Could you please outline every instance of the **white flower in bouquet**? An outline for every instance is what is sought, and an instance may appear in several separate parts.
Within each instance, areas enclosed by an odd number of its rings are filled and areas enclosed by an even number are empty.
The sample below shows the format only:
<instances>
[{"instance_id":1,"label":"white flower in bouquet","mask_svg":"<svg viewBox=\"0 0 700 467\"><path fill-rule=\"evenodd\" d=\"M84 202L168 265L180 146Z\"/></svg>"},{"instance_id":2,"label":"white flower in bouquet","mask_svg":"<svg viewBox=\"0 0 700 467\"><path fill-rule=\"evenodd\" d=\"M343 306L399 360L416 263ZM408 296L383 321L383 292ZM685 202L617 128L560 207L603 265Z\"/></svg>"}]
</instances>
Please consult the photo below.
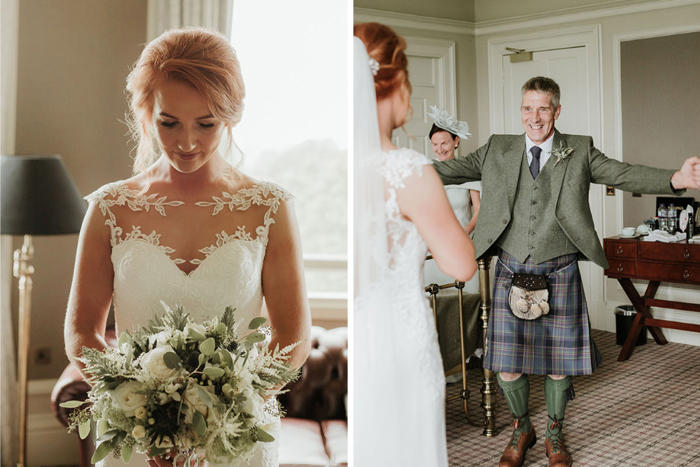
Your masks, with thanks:
<instances>
[{"instance_id":1,"label":"white flower in bouquet","mask_svg":"<svg viewBox=\"0 0 700 467\"><path fill-rule=\"evenodd\" d=\"M139 407L139 408L135 410L135 417L143 420L147 418L147 411L145 407Z\"/></svg>"},{"instance_id":2,"label":"white flower in bouquet","mask_svg":"<svg viewBox=\"0 0 700 467\"><path fill-rule=\"evenodd\" d=\"M245 398L243 404L243 410L247 413L251 414L257 418L262 418L264 415L264 409L265 401L263 397L259 394L250 386L244 386L242 390L239 394Z\"/></svg>"},{"instance_id":3,"label":"white flower in bouquet","mask_svg":"<svg viewBox=\"0 0 700 467\"><path fill-rule=\"evenodd\" d=\"M206 332L206 328L201 324L189 322L185 327L183 332L186 335L196 339L200 336L203 341L205 338Z\"/></svg>"},{"instance_id":4,"label":"white flower in bouquet","mask_svg":"<svg viewBox=\"0 0 700 467\"><path fill-rule=\"evenodd\" d=\"M162 345L148 352L141 357L140 366L147 372L146 377L154 377L159 380L164 381L173 378L179 374L179 368L169 368L164 359L165 354L170 353L175 353L174 349L169 345Z\"/></svg>"},{"instance_id":5,"label":"white flower in bouquet","mask_svg":"<svg viewBox=\"0 0 700 467\"><path fill-rule=\"evenodd\" d=\"M132 431L132 435L135 439L142 438L146 435L146 431L143 425L135 425L135 426Z\"/></svg>"},{"instance_id":6,"label":"white flower in bouquet","mask_svg":"<svg viewBox=\"0 0 700 467\"><path fill-rule=\"evenodd\" d=\"M178 391L182 386L182 384L174 381L170 383L164 389L166 394L172 394Z\"/></svg>"},{"instance_id":7,"label":"white flower in bouquet","mask_svg":"<svg viewBox=\"0 0 700 467\"><path fill-rule=\"evenodd\" d=\"M215 410L209 409L209 405L213 405L219 402L213 386L198 386L196 383L188 385L182 396L185 405L187 405L190 410L186 411L185 416L185 423L189 424L193 424L193 417L196 410L204 416L208 423L212 423L216 421L217 414ZM201 399L199 393L201 390L206 391L208 396L210 399L210 403L208 404Z\"/></svg>"},{"instance_id":8,"label":"white flower in bouquet","mask_svg":"<svg viewBox=\"0 0 700 467\"><path fill-rule=\"evenodd\" d=\"M137 409L142 408L146 405L147 397L143 394L139 393L143 388L141 383L134 381L130 381L121 384L113 391L112 396L113 400L120 408L127 417L134 417Z\"/></svg>"},{"instance_id":9,"label":"white flower in bouquet","mask_svg":"<svg viewBox=\"0 0 700 467\"><path fill-rule=\"evenodd\" d=\"M166 345L168 341L172 336L172 332L169 330L165 330L155 334L148 337L149 343L153 346L157 345L160 346Z\"/></svg>"},{"instance_id":10,"label":"white flower in bouquet","mask_svg":"<svg viewBox=\"0 0 700 467\"><path fill-rule=\"evenodd\" d=\"M166 449L173 448L174 446L173 442L169 436L158 436L155 442L155 445L160 448Z\"/></svg>"}]
</instances>

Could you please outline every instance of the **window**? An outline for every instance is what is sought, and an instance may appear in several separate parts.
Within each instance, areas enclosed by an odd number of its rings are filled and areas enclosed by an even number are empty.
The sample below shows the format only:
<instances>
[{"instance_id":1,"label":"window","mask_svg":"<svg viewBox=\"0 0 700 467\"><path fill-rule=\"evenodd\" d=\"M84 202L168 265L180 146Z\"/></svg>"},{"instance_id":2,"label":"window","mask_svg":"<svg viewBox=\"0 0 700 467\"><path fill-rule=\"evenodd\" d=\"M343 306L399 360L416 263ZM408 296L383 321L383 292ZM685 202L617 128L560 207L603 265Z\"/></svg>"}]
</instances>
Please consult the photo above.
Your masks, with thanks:
<instances>
[{"instance_id":1,"label":"window","mask_svg":"<svg viewBox=\"0 0 700 467\"><path fill-rule=\"evenodd\" d=\"M347 305L347 88L347 55L348 13L346 3L321 0L258 2L251 0L237 0L234 5L231 40L240 60L246 87L245 109L242 120L233 133L236 144L244 154L243 171L254 177L275 182L287 189L295 196L295 207L301 233L306 269L307 289L314 309L337 309L336 318L345 317ZM270 15L271 2L275 11Z\"/></svg>"}]
</instances>

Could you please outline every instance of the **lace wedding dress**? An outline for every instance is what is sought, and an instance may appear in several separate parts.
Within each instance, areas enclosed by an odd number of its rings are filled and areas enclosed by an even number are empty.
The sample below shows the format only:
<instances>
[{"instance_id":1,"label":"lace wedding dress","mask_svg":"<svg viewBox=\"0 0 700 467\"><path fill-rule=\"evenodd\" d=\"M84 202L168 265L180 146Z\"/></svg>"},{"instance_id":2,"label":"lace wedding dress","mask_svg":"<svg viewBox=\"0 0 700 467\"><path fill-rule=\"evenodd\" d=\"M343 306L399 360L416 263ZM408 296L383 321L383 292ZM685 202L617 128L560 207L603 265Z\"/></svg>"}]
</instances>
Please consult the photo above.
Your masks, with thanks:
<instances>
[{"instance_id":1,"label":"lace wedding dress","mask_svg":"<svg viewBox=\"0 0 700 467\"><path fill-rule=\"evenodd\" d=\"M355 443L356 465L361 466L444 467L448 465L444 411L445 381L433 315L424 292L422 269L428 249L414 224L401 215L397 199L397 190L403 188L405 179L412 175L422 176L423 166L431 163L425 156L411 149L398 149L381 154L382 160L378 169L384 178L386 186L386 235L388 242L388 268L384 278L356 300L355 356L357 357L354 412L356 416Z\"/></svg>"},{"instance_id":2,"label":"lace wedding dress","mask_svg":"<svg viewBox=\"0 0 700 467\"><path fill-rule=\"evenodd\" d=\"M161 301L165 301L169 306L182 305L195 321L200 321L209 317L220 316L228 305L236 308L236 317L244 323L261 314L263 300L261 278L262 268L270 226L281 202L291 198L290 194L274 184L261 182L232 194L224 193L220 196L194 203L198 208L210 210L212 215L220 218L222 226L229 227L214 236L211 245L204 245L199 251L203 257L188 260L197 267L187 274L177 265L187 262L173 248L160 243L162 233L146 227L155 220L160 226L166 220L168 213L183 207L185 203L152 193L145 194L129 189L124 182L114 182L103 187L85 198L97 205L105 217L105 223L110 229L114 275L113 302L117 332L147 324L148 319L164 313ZM254 467L277 467L278 441L271 443L260 443L259 451L251 462L243 465ZM241 217L242 211L246 211L246 219L257 218L255 225L236 225L236 216ZM129 465L147 466L145 455L134 453ZM124 462L109 455L99 466L123 466ZM200 227L195 225L172 224L167 228L185 231ZM277 429L270 433L276 437L280 425L277 419Z\"/></svg>"}]
</instances>

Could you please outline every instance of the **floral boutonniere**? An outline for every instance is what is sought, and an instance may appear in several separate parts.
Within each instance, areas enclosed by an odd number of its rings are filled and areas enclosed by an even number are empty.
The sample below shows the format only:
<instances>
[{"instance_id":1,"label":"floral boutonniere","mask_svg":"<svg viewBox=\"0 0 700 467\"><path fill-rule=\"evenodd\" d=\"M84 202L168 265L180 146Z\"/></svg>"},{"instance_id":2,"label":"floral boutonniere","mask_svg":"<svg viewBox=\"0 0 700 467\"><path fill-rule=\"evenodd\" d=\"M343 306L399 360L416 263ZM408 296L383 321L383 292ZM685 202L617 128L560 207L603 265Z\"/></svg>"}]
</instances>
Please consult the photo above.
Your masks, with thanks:
<instances>
[{"instance_id":1,"label":"floral boutonniere","mask_svg":"<svg viewBox=\"0 0 700 467\"><path fill-rule=\"evenodd\" d=\"M556 163L555 161L555 166L560 162L568 158L574 151L574 147L564 147L564 145L560 143L559 147L553 149L551 154L557 158Z\"/></svg>"}]
</instances>

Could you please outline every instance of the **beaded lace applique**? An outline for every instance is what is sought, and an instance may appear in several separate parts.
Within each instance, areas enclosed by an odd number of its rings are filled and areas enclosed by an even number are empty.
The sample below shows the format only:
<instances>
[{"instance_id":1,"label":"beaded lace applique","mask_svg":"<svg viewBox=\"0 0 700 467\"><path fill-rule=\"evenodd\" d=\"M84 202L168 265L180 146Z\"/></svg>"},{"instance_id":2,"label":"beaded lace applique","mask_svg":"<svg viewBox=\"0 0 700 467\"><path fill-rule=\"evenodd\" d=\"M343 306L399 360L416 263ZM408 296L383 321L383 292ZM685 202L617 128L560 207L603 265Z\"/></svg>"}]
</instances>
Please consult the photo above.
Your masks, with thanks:
<instances>
[{"instance_id":1,"label":"beaded lace applique","mask_svg":"<svg viewBox=\"0 0 700 467\"><path fill-rule=\"evenodd\" d=\"M110 227L112 248L128 240L139 240L153 245L168 257L175 253L175 249L160 244L161 235L154 231L149 234L144 234L139 226L132 226L132 230L124 235L123 229L117 223L116 218L110 207L127 205L133 211L149 211L152 207L162 216L166 216L166 207L176 207L186 204L182 201L168 201L166 196L155 194L146 195L126 187L123 182L113 182L85 197L88 202L95 202L106 217L105 224ZM276 213L282 201L292 199L292 195L277 185L267 182L259 182L250 188L242 189L233 194L223 192L221 197L213 196L211 201L196 202L195 206L206 207L215 206L211 215L216 215L226 207L231 211L235 209L241 211L247 210L251 205L266 206L270 208L264 213L263 224L255 228L257 236L255 240L244 226L239 226L231 236L224 231L217 235L216 243L198 250L207 257L223 246L234 241L258 241L267 246L269 226L275 222L271 215ZM175 264L181 264L188 261L181 258L171 258ZM198 266L204 259L193 259L188 262Z\"/></svg>"}]
</instances>

